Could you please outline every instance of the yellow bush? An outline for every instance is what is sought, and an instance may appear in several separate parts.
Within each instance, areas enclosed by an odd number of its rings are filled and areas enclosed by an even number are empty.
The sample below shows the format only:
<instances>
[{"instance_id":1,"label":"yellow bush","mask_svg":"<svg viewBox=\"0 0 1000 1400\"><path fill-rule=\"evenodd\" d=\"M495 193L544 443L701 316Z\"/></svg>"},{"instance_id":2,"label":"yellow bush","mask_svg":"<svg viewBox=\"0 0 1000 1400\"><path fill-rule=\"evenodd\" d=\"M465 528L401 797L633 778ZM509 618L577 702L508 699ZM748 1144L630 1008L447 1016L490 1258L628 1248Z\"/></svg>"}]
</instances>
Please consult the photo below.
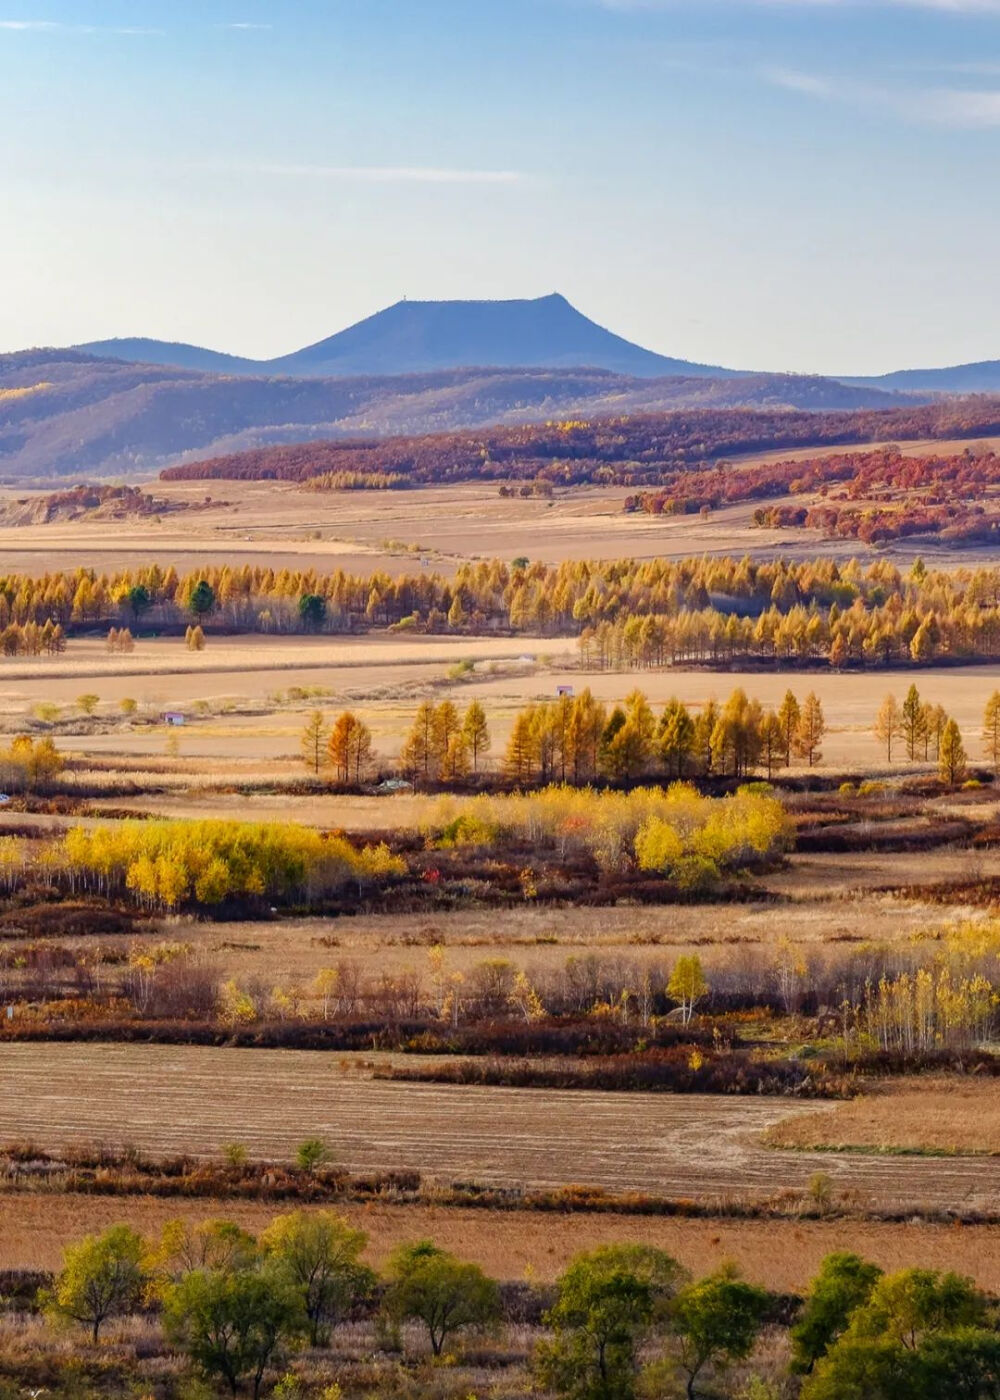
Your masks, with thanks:
<instances>
[{"instance_id":1,"label":"yellow bush","mask_svg":"<svg viewBox=\"0 0 1000 1400\"><path fill-rule=\"evenodd\" d=\"M210 905L221 903L228 896L315 899L352 881L365 883L405 872L405 863L384 845L358 850L342 837L327 837L309 828L287 824L209 820L199 821L166 820L122 823L114 827L72 828L50 855L53 864L61 867L73 888L106 893L129 891L140 903L172 909L191 899Z\"/></svg>"},{"instance_id":2,"label":"yellow bush","mask_svg":"<svg viewBox=\"0 0 1000 1400\"><path fill-rule=\"evenodd\" d=\"M562 857L581 849L591 854L602 868L613 869L636 860L641 869L669 871L683 856L698 856L717 865L734 867L767 858L787 845L788 828L783 807L765 784L742 786L734 796L707 798L689 783L676 783L668 787L639 788L627 793L554 785L536 792L477 796L461 802L451 798L439 804L424 830L444 845L502 846L511 844L555 848Z\"/></svg>"}]
</instances>

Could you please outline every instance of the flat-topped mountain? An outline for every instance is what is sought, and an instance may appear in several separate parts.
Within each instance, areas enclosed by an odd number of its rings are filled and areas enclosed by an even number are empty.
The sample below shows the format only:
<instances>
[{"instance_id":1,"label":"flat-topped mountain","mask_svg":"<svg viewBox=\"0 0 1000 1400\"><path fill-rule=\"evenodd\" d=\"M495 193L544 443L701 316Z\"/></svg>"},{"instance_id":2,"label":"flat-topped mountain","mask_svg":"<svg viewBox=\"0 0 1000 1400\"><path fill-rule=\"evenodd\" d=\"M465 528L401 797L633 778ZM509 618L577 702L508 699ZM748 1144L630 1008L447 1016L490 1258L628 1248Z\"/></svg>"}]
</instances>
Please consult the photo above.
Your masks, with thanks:
<instances>
[{"instance_id":1,"label":"flat-topped mountain","mask_svg":"<svg viewBox=\"0 0 1000 1400\"><path fill-rule=\"evenodd\" d=\"M269 364L270 372L322 376L419 372L460 367L598 368L638 377L658 377L674 375L722 377L732 372L656 354L609 331L580 313L560 294L529 300L485 301L401 301L331 337Z\"/></svg>"},{"instance_id":2,"label":"flat-topped mountain","mask_svg":"<svg viewBox=\"0 0 1000 1400\"><path fill-rule=\"evenodd\" d=\"M315 344L271 360L256 361L194 346L139 337L92 342L73 348L95 356L224 374L319 378L409 374L460 368L596 368L636 377L728 377L735 372L656 354L603 328L575 309L562 295L554 294L536 299L484 301L401 301Z\"/></svg>"}]
</instances>

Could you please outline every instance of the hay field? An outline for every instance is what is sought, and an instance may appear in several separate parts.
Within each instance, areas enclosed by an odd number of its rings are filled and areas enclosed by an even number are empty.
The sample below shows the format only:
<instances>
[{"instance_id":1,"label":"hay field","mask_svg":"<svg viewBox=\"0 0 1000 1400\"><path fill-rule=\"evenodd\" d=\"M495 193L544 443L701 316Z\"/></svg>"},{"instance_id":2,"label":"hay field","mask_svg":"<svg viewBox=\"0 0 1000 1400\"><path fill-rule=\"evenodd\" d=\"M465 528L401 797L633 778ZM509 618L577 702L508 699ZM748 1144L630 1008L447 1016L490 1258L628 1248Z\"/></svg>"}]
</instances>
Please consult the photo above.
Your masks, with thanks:
<instances>
[{"instance_id":1,"label":"hay field","mask_svg":"<svg viewBox=\"0 0 1000 1400\"><path fill-rule=\"evenodd\" d=\"M980 1154L1000 1156L1000 1082L955 1076L874 1084L864 1098L842 1103L809 1117L794 1115L768 1131L767 1140L770 1145L806 1149L850 1149L907 1153Z\"/></svg>"},{"instance_id":2,"label":"hay field","mask_svg":"<svg viewBox=\"0 0 1000 1400\"><path fill-rule=\"evenodd\" d=\"M766 1198L785 1188L803 1189L819 1169L828 1174L836 1190L849 1191L885 1208L928 1206L982 1209L994 1205L1000 1184L1000 1162L990 1158L923 1159L773 1150L760 1144L761 1134L784 1118L822 1112L822 1104L763 1097L747 1098L441 1086L370 1080L364 1057L303 1052L153 1046L10 1044L0 1046L0 1140L29 1139L52 1151L73 1143L131 1144L148 1152L212 1155L234 1140L268 1160L288 1159L305 1136L319 1135L327 1141L337 1163L353 1171L395 1167L419 1170L430 1178L555 1186L577 1183L704 1200Z\"/></svg>"},{"instance_id":3,"label":"hay field","mask_svg":"<svg viewBox=\"0 0 1000 1400\"><path fill-rule=\"evenodd\" d=\"M273 762L297 756L299 735L307 712L318 704L331 713L350 706L369 722L378 754L395 758L421 698L451 699L462 709L476 698L486 706L494 745L487 762L499 763L517 711L529 703L554 698L560 685L587 686L610 707L638 686L658 709L674 696L696 709L712 698L723 702L736 687L776 708L789 687L801 698L812 689L823 703L827 726L819 769L898 775L928 767L897 760L889 767L872 727L881 701L891 691L901 702L913 681L926 701L942 704L960 725L972 763L982 760L981 726L986 701L1000 683L996 667L936 668L911 672L833 672L826 668L804 672L675 670L586 673L578 669L576 641L568 638L418 638L380 635L349 639L252 637L212 641L203 653L188 653L178 639L142 641L128 658L109 657L99 642L73 642L65 657L36 661L0 660L0 716L15 724L42 694L71 713L77 696L88 689L101 698L98 714L116 721L101 733L83 721L62 729L64 746L71 751L134 758L163 753L163 729L120 722L116 706L124 696L136 699L148 717L167 707L188 708L207 701L212 713L191 719L181 738L182 753L191 758ZM321 698L280 704L273 697L293 687L323 687ZM448 669L463 658L476 663L471 677L451 678Z\"/></svg>"},{"instance_id":4,"label":"hay field","mask_svg":"<svg viewBox=\"0 0 1000 1400\"><path fill-rule=\"evenodd\" d=\"M983 1289L1000 1293L1000 1266L995 1227L844 1221L748 1221L672 1219L605 1214L561 1214L555 1229L552 1216L542 1213L349 1203L337 1209L370 1235L366 1257L374 1266L383 1266L396 1245L426 1237L502 1279L552 1282L576 1253L610 1243L638 1243L663 1248L698 1275L732 1259L749 1280L778 1291L801 1291L829 1252L852 1248L889 1271L919 1265L971 1274ZM0 1191L0 1269L43 1269L59 1267L65 1244L120 1222L154 1237L169 1220L181 1218L194 1222L221 1216L258 1232L283 1210L280 1205L234 1201L167 1200L148 1197L52 1196Z\"/></svg>"},{"instance_id":5,"label":"hay field","mask_svg":"<svg viewBox=\"0 0 1000 1400\"><path fill-rule=\"evenodd\" d=\"M314 492L286 482L157 482L150 487L157 498L198 504L197 511L131 519L125 528L103 521L79 521L0 527L0 548L10 567L30 574L80 566L104 570L139 566L154 559L187 571L212 562L249 563L277 569L309 566L325 571L406 573L420 568L422 558L435 570L450 573L462 560L527 556L550 563L577 558L653 557L704 550L731 551L748 531L751 511L745 506L719 512L714 520L697 528L697 540L689 543L690 524L657 522L648 517L623 513L626 488L576 487L557 491L554 500L498 496L498 483L470 483L393 492ZM0 490L0 501L30 499L32 492ZM774 541L757 532L761 549L774 548Z\"/></svg>"},{"instance_id":6,"label":"hay field","mask_svg":"<svg viewBox=\"0 0 1000 1400\"><path fill-rule=\"evenodd\" d=\"M558 489L553 499L498 496L499 483L466 483L393 492L315 492L284 482L153 482L148 487L159 499L196 505L198 510L135 518L122 525L86 520L0 527L0 548L9 568L29 573L81 566L101 570L140 566L154 559L187 572L209 563L250 563L277 569L301 567L304 560L321 571L410 573L424 558L436 571L452 572L462 560L525 556L551 564L573 559L681 557L702 552L805 558L820 552L844 559L878 557L856 541L821 541L816 532L800 530L773 531L750 528L753 509L762 502L726 507L706 517L650 517L622 512L627 488L586 486ZM746 465L865 450L865 445L755 453L734 460ZM932 548L932 558L949 568L991 556L987 549L955 550ZM906 443L905 455L961 452L968 442ZM46 494L19 487L0 488L0 504ZM902 541L884 552L905 563L919 551Z\"/></svg>"}]
</instances>

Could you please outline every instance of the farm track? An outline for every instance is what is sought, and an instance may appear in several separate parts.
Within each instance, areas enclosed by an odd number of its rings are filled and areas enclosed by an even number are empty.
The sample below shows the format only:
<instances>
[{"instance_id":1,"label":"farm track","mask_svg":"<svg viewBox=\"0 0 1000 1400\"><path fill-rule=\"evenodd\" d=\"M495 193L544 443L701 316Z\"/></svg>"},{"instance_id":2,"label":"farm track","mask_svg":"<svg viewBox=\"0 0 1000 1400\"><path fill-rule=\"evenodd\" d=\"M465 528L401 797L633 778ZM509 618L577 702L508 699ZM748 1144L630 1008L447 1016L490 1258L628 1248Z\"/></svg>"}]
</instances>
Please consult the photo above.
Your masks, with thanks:
<instances>
[{"instance_id":1,"label":"farm track","mask_svg":"<svg viewBox=\"0 0 1000 1400\"><path fill-rule=\"evenodd\" d=\"M258 1158L286 1160L305 1136L322 1135L338 1163L350 1171L410 1167L444 1183L458 1179L552 1187L573 1183L701 1200L766 1197L783 1188L803 1188L817 1170L828 1174L837 1190L852 1190L879 1208L947 1207L996 1210L1000 1205L1000 1159L932 1158L778 1151L760 1146L759 1134L784 1117L819 1112L829 1105L780 1099L534 1090L374 1082L357 1058L304 1052L149 1046L12 1044L0 1046L0 1142L27 1138L50 1150L73 1144L131 1144L150 1153L216 1154L228 1142L241 1142Z\"/></svg>"}]
</instances>

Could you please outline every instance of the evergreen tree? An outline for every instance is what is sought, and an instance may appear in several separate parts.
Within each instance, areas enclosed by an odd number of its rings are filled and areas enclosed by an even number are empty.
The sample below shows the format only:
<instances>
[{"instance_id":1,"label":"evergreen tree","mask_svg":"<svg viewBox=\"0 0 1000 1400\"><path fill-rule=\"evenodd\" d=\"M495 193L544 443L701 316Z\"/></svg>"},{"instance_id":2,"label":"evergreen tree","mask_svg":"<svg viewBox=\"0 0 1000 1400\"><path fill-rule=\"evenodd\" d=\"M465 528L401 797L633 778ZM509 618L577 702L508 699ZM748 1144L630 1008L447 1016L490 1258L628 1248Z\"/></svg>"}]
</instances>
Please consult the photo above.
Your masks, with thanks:
<instances>
[{"instance_id":1,"label":"evergreen tree","mask_svg":"<svg viewBox=\"0 0 1000 1400\"><path fill-rule=\"evenodd\" d=\"M786 767L790 764L795 743L795 739L801 716L800 706L793 692L789 689L785 694L777 715L782 731L784 750L784 763Z\"/></svg>"},{"instance_id":2,"label":"evergreen tree","mask_svg":"<svg viewBox=\"0 0 1000 1400\"><path fill-rule=\"evenodd\" d=\"M301 734L300 745L303 761L318 777L323 765L327 744L327 731L325 719L321 711L316 710L311 713Z\"/></svg>"},{"instance_id":3,"label":"evergreen tree","mask_svg":"<svg viewBox=\"0 0 1000 1400\"><path fill-rule=\"evenodd\" d=\"M462 734L467 747L473 774L478 773L482 759L489 752L491 745L491 738L484 706L475 699L467 708L462 725Z\"/></svg>"},{"instance_id":4,"label":"evergreen tree","mask_svg":"<svg viewBox=\"0 0 1000 1400\"><path fill-rule=\"evenodd\" d=\"M988 699L984 712L983 727L983 741L985 752L996 774L1000 777L1000 690L995 690Z\"/></svg>"},{"instance_id":5,"label":"evergreen tree","mask_svg":"<svg viewBox=\"0 0 1000 1400\"><path fill-rule=\"evenodd\" d=\"M903 703L901 711L901 731L908 759L912 762L918 758L924 735L924 727L926 720L921 700L915 684L911 684Z\"/></svg>"}]
</instances>

